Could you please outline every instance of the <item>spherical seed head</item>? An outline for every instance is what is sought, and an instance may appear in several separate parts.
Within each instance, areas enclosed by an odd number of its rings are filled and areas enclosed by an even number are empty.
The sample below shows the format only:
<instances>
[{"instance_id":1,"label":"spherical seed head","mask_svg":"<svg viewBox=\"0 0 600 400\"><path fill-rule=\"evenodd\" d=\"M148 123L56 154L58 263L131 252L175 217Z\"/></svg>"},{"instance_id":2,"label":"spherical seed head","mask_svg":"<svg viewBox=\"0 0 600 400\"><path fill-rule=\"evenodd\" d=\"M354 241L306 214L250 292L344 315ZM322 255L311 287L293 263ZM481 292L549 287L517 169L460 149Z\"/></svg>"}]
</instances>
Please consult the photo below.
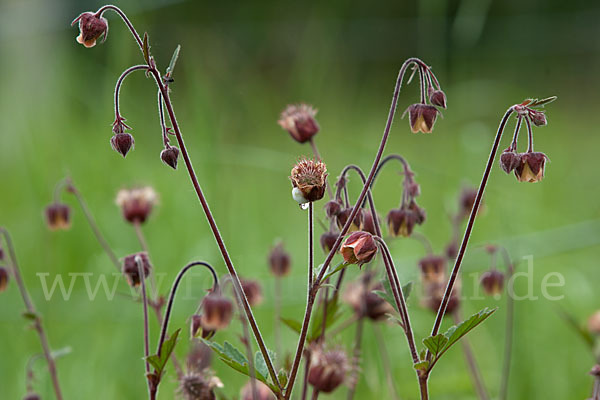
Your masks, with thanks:
<instances>
[{"instance_id":1,"label":"spherical seed head","mask_svg":"<svg viewBox=\"0 0 600 400\"><path fill-rule=\"evenodd\" d=\"M338 215L337 214L336 221L337 225L340 230L344 227L348 220L351 214L353 209L352 207L342 209ZM350 226L348 231L352 232L361 230L363 226L363 209L359 208Z\"/></svg>"},{"instance_id":2,"label":"spherical seed head","mask_svg":"<svg viewBox=\"0 0 600 400\"><path fill-rule=\"evenodd\" d=\"M201 322L203 329L208 331L225 329L229 324L232 318L233 312L233 304L229 299L217 293L210 293L203 299L203 313L201 317Z\"/></svg>"},{"instance_id":3,"label":"spherical seed head","mask_svg":"<svg viewBox=\"0 0 600 400\"><path fill-rule=\"evenodd\" d=\"M482 274L480 281L482 288L487 295L498 297L502 292L504 287L504 274L496 269L492 269Z\"/></svg>"},{"instance_id":4,"label":"spherical seed head","mask_svg":"<svg viewBox=\"0 0 600 400\"><path fill-rule=\"evenodd\" d=\"M321 199L324 195L326 187L327 170L325 164L320 161L303 158L299 160L297 164L292 169L290 178L292 182L293 189L299 191L301 195L301 198L295 198L300 203L314 202Z\"/></svg>"},{"instance_id":5,"label":"spherical seed head","mask_svg":"<svg viewBox=\"0 0 600 400\"><path fill-rule=\"evenodd\" d=\"M0 266L0 292L2 292L7 288L9 280L9 275L8 270L4 267Z\"/></svg>"},{"instance_id":6,"label":"spherical seed head","mask_svg":"<svg viewBox=\"0 0 600 400\"><path fill-rule=\"evenodd\" d=\"M286 109L281 114L278 124L290 134L293 139L300 143L304 143L310 140L319 130L319 126L314 117L316 116L317 110L306 104L299 104L295 105L288 105Z\"/></svg>"},{"instance_id":7,"label":"spherical seed head","mask_svg":"<svg viewBox=\"0 0 600 400\"><path fill-rule=\"evenodd\" d=\"M435 105L433 106L438 106L445 109L446 107L446 97L445 93L441 90L435 90L431 93L430 98L431 104Z\"/></svg>"},{"instance_id":8,"label":"spherical seed head","mask_svg":"<svg viewBox=\"0 0 600 400\"><path fill-rule=\"evenodd\" d=\"M513 170L518 181L523 182L530 182L534 183L542 180L544 176L545 162L546 164L547 157L544 153L538 152L529 152L520 154L520 164Z\"/></svg>"},{"instance_id":9,"label":"spherical seed head","mask_svg":"<svg viewBox=\"0 0 600 400\"><path fill-rule=\"evenodd\" d=\"M339 233L334 232L330 231L327 231L320 236L320 243L325 253L329 253L333 247L339 235Z\"/></svg>"},{"instance_id":10,"label":"spherical seed head","mask_svg":"<svg viewBox=\"0 0 600 400\"><path fill-rule=\"evenodd\" d=\"M328 393L332 392L343 383L346 377L349 367L348 359L345 352L341 350L333 350L325 351L320 348L316 348L312 353L308 379L309 383L321 392Z\"/></svg>"},{"instance_id":11,"label":"spherical seed head","mask_svg":"<svg viewBox=\"0 0 600 400\"><path fill-rule=\"evenodd\" d=\"M291 258L289 254L284 248L282 243L278 243L271 251L269 255L268 260L271 271L275 276L282 277L286 275L290 272L291 266Z\"/></svg>"},{"instance_id":12,"label":"spherical seed head","mask_svg":"<svg viewBox=\"0 0 600 400\"><path fill-rule=\"evenodd\" d=\"M123 260L122 271L126 278L130 286L134 287L138 287L141 283L141 278L139 269L137 261L138 256L142 265L143 275L146 279L150 273L151 265L147 253L143 252L139 252L126 256Z\"/></svg>"},{"instance_id":13,"label":"spherical seed head","mask_svg":"<svg viewBox=\"0 0 600 400\"><path fill-rule=\"evenodd\" d=\"M377 245L372 234L364 231L357 231L348 236L340 248L340 252L343 257L345 262L349 264L354 264L361 265L370 261L371 261L377 252Z\"/></svg>"},{"instance_id":14,"label":"spherical seed head","mask_svg":"<svg viewBox=\"0 0 600 400\"><path fill-rule=\"evenodd\" d=\"M600 309L590 316L587 322L588 326L588 330L593 334L596 335L600 335Z\"/></svg>"},{"instance_id":15,"label":"spherical seed head","mask_svg":"<svg viewBox=\"0 0 600 400\"><path fill-rule=\"evenodd\" d=\"M433 129L437 116L439 112L436 107L430 105L424 104L412 104L407 110L409 114L409 120L412 132L415 133L421 132L424 133L431 133Z\"/></svg>"},{"instance_id":16,"label":"spherical seed head","mask_svg":"<svg viewBox=\"0 0 600 400\"><path fill-rule=\"evenodd\" d=\"M434 255L430 255L421 259L418 264L421 272L421 277L424 283L442 283L446 281L447 263L445 257Z\"/></svg>"},{"instance_id":17,"label":"spherical seed head","mask_svg":"<svg viewBox=\"0 0 600 400\"><path fill-rule=\"evenodd\" d=\"M102 43L106 40L108 33L108 24L106 19L91 12L85 12L80 15L73 21L71 25L79 22L80 35L76 38L77 42L88 48L94 47L98 39L103 36Z\"/></svg>"},{"instance_id":18,"label":"spherical seed head","mask_svg":"<svg viewBox=\"0 0 600 400\"><path fill-rule=\"evenodd\" d=\"M120 154L125 157L130 150L134 147L134 139L132 135L128 133L116 133L110 138L111 147Z\"/></svg>"},{"instance_id":19,"label":"spherical seed head","mask_svg":"<svg viewBox=\"0 0 600 400\"><path fill-rule=\"evenodd\" d=\"M240 395L240 400L274 400L275 397L271 390L268 386L261 382L257 380L255 381L256 389L256 397L254 397L252 386L250 381L245 384L241 390Z\"/></svg>"},{"instance_id":20,"label":"spherical seed head","mask_svg":"<svg viewBox=\"0 0 600 400\"><path fill-rule=\"evenodd\" d=\"M213 388L218 387L222 387L222 384L219 379L209 374L192 372L185 375L180 379L179 391L185 400L215 400L216 398Z\"/></svg>"},{"instance_id":21,"label":"spherical seed head","mask_svg":"<svg viewBox=\"0 0 600 400\"><path fill-rule=\"evenodd\" d=\"M39 400L42 398L36 393L27 393L23 399L24 400Z\"/></svg>"},{"instance_id":22,"label":"spherical seed head","mask_svg":"<svg viewBox=\"0 0 600 400\"><path fill-rule=\"evenodd\" d=\"M511 172L521 164L521 159L520 155L509 149L507 149L501 154L499 163L502 170L507 173L507 174Z\"/></svg>"},{"instance_id":23,"label":"spherical seed head","mask_svg":"<svg viewBox=\"0 0 600 400\"><path fill-rule=\"evenodd\" d=\"M261 286L259 282L255 280L249 280L241 279L241 285L249 303L253 307L259 305L263 299Z\"/></svg>"},{"instance_id":24,"label":"spherical seed head","mask_svg":"<svg viewBox=\"0 0 600 400\"><path fill-rule=\"evenodd\" d=\"M117 194L116 200L116 204L121 208L122 214L126 221L132 223L144 223L150 214L157 202L158 196L152 187L148 186L144 187L120 190Z\"/></svg>"},{"instance_id":25,"label":"spherical seed head","mask_svg":"<svg viewBox=\"0 0 600 400\"><path fill-rule=\"evenodd\" d=\"M59 203L55 203L45 208L45 213L47 225L50 230L65 230L70 228L70 217L71 211L69 206L64 204Z\"/></svg>"},{"instance_id":26,"label":"spherical seed head","mask_svg":"<svg viewBox=\"0 0 600 400\"><path fill-rule=\"evenodd\" d=\"M174 146L170 146L167 148L162 150L160 155L162 162L174 169L176 169L177 168L178 158L180 152L178 148Z\"/></svg>"}]
</instances>

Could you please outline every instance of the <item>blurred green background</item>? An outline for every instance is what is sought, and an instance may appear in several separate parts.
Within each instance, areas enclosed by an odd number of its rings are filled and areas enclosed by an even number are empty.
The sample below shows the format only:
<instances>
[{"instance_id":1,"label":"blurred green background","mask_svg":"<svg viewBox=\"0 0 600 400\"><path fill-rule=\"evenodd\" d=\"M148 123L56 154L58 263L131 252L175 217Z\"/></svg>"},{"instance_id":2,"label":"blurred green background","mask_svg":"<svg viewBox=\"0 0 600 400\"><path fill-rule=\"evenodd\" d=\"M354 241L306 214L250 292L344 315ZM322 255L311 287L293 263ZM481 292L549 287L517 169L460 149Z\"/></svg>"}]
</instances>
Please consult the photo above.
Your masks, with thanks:
<instances>
[{"instance_id":1,"label":"blurred green background","mask_svg":"<svg viewBox=\"0 0 600 400\"><path fill-rule=\"evenodd\" d=\"M448 97L448 108L430 135L413 135L398 113L386 151L401 153L410 161L423 191L418 203L427 209L428 220L420 229L441 252L450 236L449 212L454 212L459 189L479 182L497 124L507 107L528 97L559 96L548 108L549 126L535 130L536 148L551 157L542 184L522 184L495 167L486 194L486 211L477 221L464 270L464 295L469 298L476 288L469 274L487 269L488 260L479 246L490 242L506 245L515 259L534 256L533 288L538 300L516 303L514 357L509 392L510 399L582 399L590 396L592 380L587 373L594 362L589 350L555 312L561 306L583 321L600 306L598 299L600 224L596 166L600 51L600 5L587 1L507 1L473 0L392 2L326 1L314 4L287 1L219 2L138 0L118 2L141 32L148 31L159 67L164 70L177 43L182 45L172 96L182 130L200 180L240 275L261 280L266 300L254 311L268 343L273 344L273 283L265 259L276 238L282 239L293 256L293 272L284 282L283 315L301 320L305 301L306 215L290 197L289 172L298 155L310 155L310 147L296 144L275 122L287 103L305 101L319 108L317 141L332 178L349 162L369 169L383 129L398 68L409 56L417 56L433 67ZM124 159L110 149L114 83L123 69L143 61L132 39L115 14L107 13L111 30L107 42L90 50L76 44L77 29L68 25L80 12L99 8L103 3L84 1L1 0L0 5L0 172L0 223L12 231L25 279L46 325L53 348L72 347L72 353L58 360L60 379L67 399L129 399L146 397L142 360L142 316L140 304L123 298L89 300L82 280L76 281L69 302L56 295L46 302L37 273L64 274L75 272L112 273L112 265L95 240L72 196L65 194L63 200L73 206L73 227L67 232L48 232L42 214L57 181L69 174L84 194L101 228L120 257L140 249L132 227L123 221L113 200L119 188L143 184L151 185L160 193L160 204L144 228L155 267L171 280L183 264L196 258L211 261L222 274L226 272L184 168L173 171L158 160L161 147L154 83L140 74L129 77L123 86L121 106L136 139L136 149ZM0 398L15 399L25 395L25 363L40 350L38 339L21 316L23 305L14 283L0 297ZM463 315L490 305L500 310L469 337L492 397L497 396L503 349L505 302L488 298L463 301ZM430 386L433 399L476 399L459 346L435 368ZM400 399L415 399L419 396L405 339L397 326L381 326ZM372 328L367 324L357 397L390 398ZM406 239L391 243L402 281L418 280L416 260L425 254L417 241ZM374 193L381 215L398 204L401 180L392 167L383 173ZM171 327L183 327L210 279L199 274L190 293L177 301ZM418 339L427 336L434 317L413 295L409 302ZM225 385L223 393L233 399L246 380L215 359L212 366ZM561 301L545 300L540 290L542 278L552 271L564 275L566 285L549 291ZM36 363L36 388L44 399L54 398L43 362ZM403 89L399 103L399 113L418 99L417 84ZM161 387L160 399L173 398L177 383L171 370ZM239 323L215 338L239 343ZM350 350L353 336L351 328L333 342ZM288 351L295 347L296 335L283 327L284 343ZM321 398L345 399L346 388ZM175 350L181 358L188 349L184 339ZM516 283L517 294L528 291L525 280ZM354 197L358 186L354 178L351 186Z\"/></svg>"}]
</instances>

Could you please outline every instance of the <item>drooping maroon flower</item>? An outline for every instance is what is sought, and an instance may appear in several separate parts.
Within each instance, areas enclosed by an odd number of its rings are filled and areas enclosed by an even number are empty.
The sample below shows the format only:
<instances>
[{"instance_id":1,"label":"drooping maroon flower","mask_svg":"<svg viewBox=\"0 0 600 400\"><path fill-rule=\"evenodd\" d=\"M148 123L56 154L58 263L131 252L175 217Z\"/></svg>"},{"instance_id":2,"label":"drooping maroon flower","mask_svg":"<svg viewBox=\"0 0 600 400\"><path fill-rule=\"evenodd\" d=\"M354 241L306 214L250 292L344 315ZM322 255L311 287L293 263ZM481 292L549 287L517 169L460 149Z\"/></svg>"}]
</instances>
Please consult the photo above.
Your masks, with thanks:
<instances>
[{"instance_id":1,"label":"drooping maroon flower","mask_svg":"<svg viewBox=\"0 0 600 400\"><path fill-rule=\"evenodd\" d=\"M345 352L341 350L333 350L325 351L319 347L312 350L311 360L308 378L308 382L318 390L324 393L329 393L333 391L343 383L349 368L348 359Z\"/></svg>"},{"instance_id":2,"label":"drooping maroon flower","mask_svg":"<svg viewBox=\"0 0 600 400\"><path fill-rule=\"evenodd\" d=\"M128 152L132 149L135 143L134 139L132 135L128 133L120 132L121 133L116 133L111 137L110 141L112 149L119 153L124 157L126 156Z\"/></svg>"},{"instance_id":3,"label":"drooping maroon flower","mask_svg":"<svg viewBox=\"0 0 600 400\"><path fill-rule=\"evenodd\" d=\"M300 143L304 143L310 140L319 130L319 126L315 118L317 111L310 106L305 104L298 104L296 105L288 105L286 109L282 112L278 123L283 129L287 130L293 139Z\"/></svg>"},{"instance_id":4,"label":"drooping maroon flower","mask_svg":"<svg viewBox=\"0 0 600 400\"><path fill-rule=\"evenodd\" d=\"M423 282L428 283L432 283L439 282L443 283L446 279L446 273L447 265L445 257L434 255L430 255L421 259L418 264L421 271L421 275Z\"/></svg>"},{"instance_id":5,"label":"drooping maroon flower","mask_svg":"<svg viewBox=\"0 0 600 400\"><path fill-rule=\"evenodd\" d=\"M180 152L178 148L174 146L169 146L169 147L162 150L160 155L162 162L174 169L176 169L177 168L178 158Z\"/></svg>"},{"instance_id":6,"label":"drooping maroon flower","mask_svg":"<svg viewBox=\"0 0 600 400\"><path fill-rule=\"evenodd\" d=\"M498 296L502 293L504 286L504 274L496 269L492 269L482 274L480 281L482 287L484 291L487 295L494 296Z\"/></svg>"},{"instance_id":7,"label":"drooping maroon flower","mask_svg":"<svg viewBox=\"0 0 600 400\"><path fill-rule=\"evenodd\" d=\"M323 233L320 237L320 243L325 253L329 253L333 247L339 235L339 233L330 230L328 231Z\"/></svg>"},{"instance_id":8,"label":"drooping maroon flower","mask_svg":"<svg viewBox=\"0 0 600 400\"><path fill-rule=\"evenodd\" d=\"M529 152L520 154L520 163L514 170L516 178L521 182L530 182L534 183L542 180L544 176L545 162L546 164L547 157L544 153L538 152Z\"/></svg>"},{"instance_id":9,"label":"drooping maroon flower","mask_svg":"<svg viewBox=\"0 0 600 400\"><path fill-rule=\"evenodd\" d=\"M372 234L375 235L377 234L375 226L375 223L372 212L369 210L364 210L363 213L363 219L362 230L363 230ZM377 217L377 222L379 222L380 221L379 216L375 216Z\"/></svg>"},{"instance_id":10,"label":"drooping maroon flower","mask_svg":"<svg viewBox=\"0 0 600 400\"><path fill-rule=\"evenodd\" d=\"M377 251L377 246L372 234L363 231L359 231L351 234L341 246L340 251L346 263L361 265L372 260Z\"/></svg>"},{"instance_id":11,"label":"drooping maroon flower","mask_svg":"<svg viewBox=\"0 0 600 400\"><path fill-rule=\"evenodd\" d=\"M46 221L48 226L50 230L65 230L70 228L70 215L71 211L69 206L65 204L58 203L54 203L47 207L45 211Z\"/></svg>"},{"instance_id":12,"label":"drooping maroon flower","mask_svg":"<svg viewBox=\"0 0 600 400\"><path fill-rule=\"evenodd\" d=\"M424 133L431 133L433 129L437 116L439 112L437 108L433 106L421 103L412 105L406 110L409 114L409 120L412 132L415 133L421 132Z\"/></svg>"},{"instance_id":13,"label":"drooping maroon flower","mask_svg":"<svg viewBox=\"0 0 600 400\"><path fill-rule=\"evenodd\" d=\"M445 293L446 286L446 282L432 282L424 284L424 292L423 305L435 313L438 311ZM452 291L446 308L445 315L453 313L460 305L460 283L458 281Z\"/></svg>"},{"instance_id":14,"label":"drooping maroon flower","mask_svg":"<svg viewBox=\"0 0 600 400\"><path fill-rule=\"evenodd\" d=\"M78 37L76 38L77 42L88 48L94 47L96 45L96 41L101 37L103 37L102 43L106 40L108 33L108 23L106 19L91 12L85 12L80 15L72 22L72 26L78 22L80 33Z\"/></svg>"},{"instance_id":15,"label":"drooping maroon flower","mask_svg":"<svg viewBox=\"0 0 600 400\"><path fill-rule=\"evenodd\" d=\"M233 315L233 304L229 299L217 293L210 293L203 299L203 313L201 316L201 324L203 329L208 330L220 330L226 328L229 324Z\"/></svg>"},{"instance_id":16,"label":"drooping maroon flower","mask_svg":"<svg viewBox=\"0 0 600 400\"><path fill-rule=\"evenodd\" d=\"M139 257L142 267L143 271L144 279L148 277L150 273L151 265L147 253L143 252L139 252L126 256L123 260L122 271L126 278L130 286L135 287L140 286L142 277L141 279L138 263L136 262L136 258Z\"/></svg>"}]
</instances>

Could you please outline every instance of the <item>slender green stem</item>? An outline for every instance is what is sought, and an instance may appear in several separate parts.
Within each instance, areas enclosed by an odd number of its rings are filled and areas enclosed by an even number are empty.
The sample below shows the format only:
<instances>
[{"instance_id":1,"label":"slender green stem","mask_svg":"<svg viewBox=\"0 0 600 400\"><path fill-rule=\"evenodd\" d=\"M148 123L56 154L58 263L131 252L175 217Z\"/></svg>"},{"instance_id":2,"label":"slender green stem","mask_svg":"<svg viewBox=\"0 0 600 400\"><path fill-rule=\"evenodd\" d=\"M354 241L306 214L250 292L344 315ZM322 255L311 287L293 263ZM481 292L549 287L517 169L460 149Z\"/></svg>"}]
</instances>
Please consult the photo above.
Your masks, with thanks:
<instances>
[{"instance_id":1,"label":"slender green stem","mask_svg":"<svg viewBox=\"0 0 600 400\"><path fill-rule=\"evenodd\" d=\"M24 303L28 313L34 317L33 324L39 338L47 364L53 387L54 392L57 400L63 400L61 388L59 383L57 370L55 361L52 355L47 336L40 317L37 313L36 309L21 275L21 274L15 251L10 234L6 228L0 226L0 232L4 237L6 246L8 250L12 272L22 297Z\"/></svg>"}]
</instances>

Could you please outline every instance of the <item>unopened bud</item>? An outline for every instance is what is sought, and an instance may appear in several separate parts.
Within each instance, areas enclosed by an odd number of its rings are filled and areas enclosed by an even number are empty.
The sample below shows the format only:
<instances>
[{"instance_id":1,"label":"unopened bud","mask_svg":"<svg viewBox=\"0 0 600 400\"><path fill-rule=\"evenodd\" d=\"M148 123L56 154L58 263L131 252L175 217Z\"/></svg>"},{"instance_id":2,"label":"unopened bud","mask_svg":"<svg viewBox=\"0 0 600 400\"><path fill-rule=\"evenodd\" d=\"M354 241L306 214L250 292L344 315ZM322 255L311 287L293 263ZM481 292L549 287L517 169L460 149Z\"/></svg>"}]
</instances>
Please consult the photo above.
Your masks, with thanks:
<instances>
[{"instance_id":1,"label":"unopened bud","mask_svg":"<svg viewBox=\"0 0 600 400\"><path fill-rule=\"evenodd\" d=\"M445 110L446 106L446 97L445 93L441 90L434 90L430 95L430 101L434 106L438 106L444 108Z\"/></svg>"},{"instance_id":2,"label":"unopened bud","mask_svg":"<svg viewBox=\"0 0 600 400\"><path fill-rule=\"evenodd\" d=\"M340 251L346 263L361 265L372 260L377 251L377 244L376 244L372 234L363 231L359 231L351 234L341 246Z\"/></svg>"},{"instance_id":3,"label":"unopened bud","mask_svg":"<svg viewBox=\"0 0 600 400\"><path fill-rule=\"evenodd\" d=\"M340 214L342 210L343 206L339 202L335 200L331 200L325 204L325 208L326 214L328 218L333 218Z\"/></svg>"},{"instance_id":4,"label":"unopened bud","mask_svg":"<svg viewBox=\"0 0 600 400\"><path fill-rule=\"evenodd\" d=\"M110 140L111 146L114 150L121 154L124 158L130 150L134 145L134 139L132 135L128 133L115 133Z\"/></svg>"},{"instance_id":5,"label":"unopened bud","mask_svg":"<svg viewBox=\"0 0 600 400\"><path fill-rule=\"evenodd\" d=\"M519 166L521 162L520 155L511 150L507 149L500 155L500 166L504 172L509 173Z\"/></svg>"},{"instance_id":6,"label":"unopened bud","mask_svg":"<svg viewBox=\"0 0 600 400\"><path fill-rule=\"evenodd\" d=\"M542 111L533 110L529 110L529 116L531 119L532 123L536 126L543 126L547 125L547 119L545 113Z\"/></svg>"},{"instance_id":7,"label":"unopened bud","mask_svg":"<svg viewBox=\"0 0 600 400\"><path fill-rule=\"evenodd\" d=\"M269 255L268 260L271 271L275 276L282 277L286 275L290 272L291 266L291 257L285 250L282 243L278 243L271 251Z\"/></svg>"},{"instance_id":8,"label":"unopened bud","mask_svg":"<svg viewBox=\"0 0 600 400\"><path fill-rule=\"evenodd\" d=\"M162 150L160 156L162 161L167 165L174 169L178 168L177 167L178 158L179 154L179 150L177 147L173 146L169 146L168 148Z\"/></svg>"},{"instance_id":9,"label":"unopened bud","mask_svg":"<svg viewBox=\"0 0 600 400\"><path fill-rule=\"evenodd\" d=\"M327 231L320 236L320 243L325 253L329 253L334 246L337 239L339 235L339 233L334 232L330 231Z\"/></svg>"},{"instance_id":10,"label":"unopened bud","mask_svg":"<svg viewBox=\"0 0 600 400\"><path fill-rule=\"evenodd\" d=\"M157 202L158 196L152 187L146 187L127 189L123 189L118 192L116 200L116 204L121 208L122 214L125 220L133 224L138 223L144 223L149 216L154 207Z\"/></svg>"},{"instance_id":11,"label":"unopened bud","mask_svg":"<svg viewBox=\"0 0 600 400\"><path fill-rule=\"evenodd\" d=\"M71 23L72 27L75 23L79 22L80 35L76 38L77 42L88 48L94 47L98 39L103 35L103 43L106 39L108 34L108 24L106 19L91 12L85 12L80 15Z\"/></svg>"},{"instance_id":12,"label":"unopened bud","mask_svg":"<svg viewBox=\"0 0 600 400\"><path fill-rule=\"evenodd\" d=\"M310 140L319 130L319 126L315 118L317 111L310 106L303 104L296 105L288 105L286 109L281 114L278 124L290 134L293 139L300 143L304 143Z\"/></svg>"},{"instance_id":13,"label":"unopened bud","mask_svg":"<svg viewBox=\"0 0 600 400\"><path fill-rule=\"evenodd\" d=\"M130 286L135 287L139 286L141 283L141 279L140 272L137 260L139 259L143 271L144 279L148 277L150 273L151 265L147 253L143 252L138 252L124 257L123 262L122 271L126 278Z\"/></svg>"},{"instance_id":14,"label":"unopened bud","mask_svg":"<svg viewBox=\"0 0 600 400\"><path fill-rule=\"evenodd\" d=\"M214 391L213 392L214 387L222 387L222 384L219 379L201 372L193 372L185 375L180 378L179 392L180 392L185 400L215 400L216 398Z\"/></svg>"},{"instance_id":15,"label":"unopened bud","mask_svg":"<svg viewBox=\"0 0 600 400\"><path fill-rule=\"evenodd\" d=\"M242 288L250 306L257 306L262 302L263 298L262 293L262 289L258 281L252 280L241 280L241 284Z\"/></svg>"}]
</instances>

